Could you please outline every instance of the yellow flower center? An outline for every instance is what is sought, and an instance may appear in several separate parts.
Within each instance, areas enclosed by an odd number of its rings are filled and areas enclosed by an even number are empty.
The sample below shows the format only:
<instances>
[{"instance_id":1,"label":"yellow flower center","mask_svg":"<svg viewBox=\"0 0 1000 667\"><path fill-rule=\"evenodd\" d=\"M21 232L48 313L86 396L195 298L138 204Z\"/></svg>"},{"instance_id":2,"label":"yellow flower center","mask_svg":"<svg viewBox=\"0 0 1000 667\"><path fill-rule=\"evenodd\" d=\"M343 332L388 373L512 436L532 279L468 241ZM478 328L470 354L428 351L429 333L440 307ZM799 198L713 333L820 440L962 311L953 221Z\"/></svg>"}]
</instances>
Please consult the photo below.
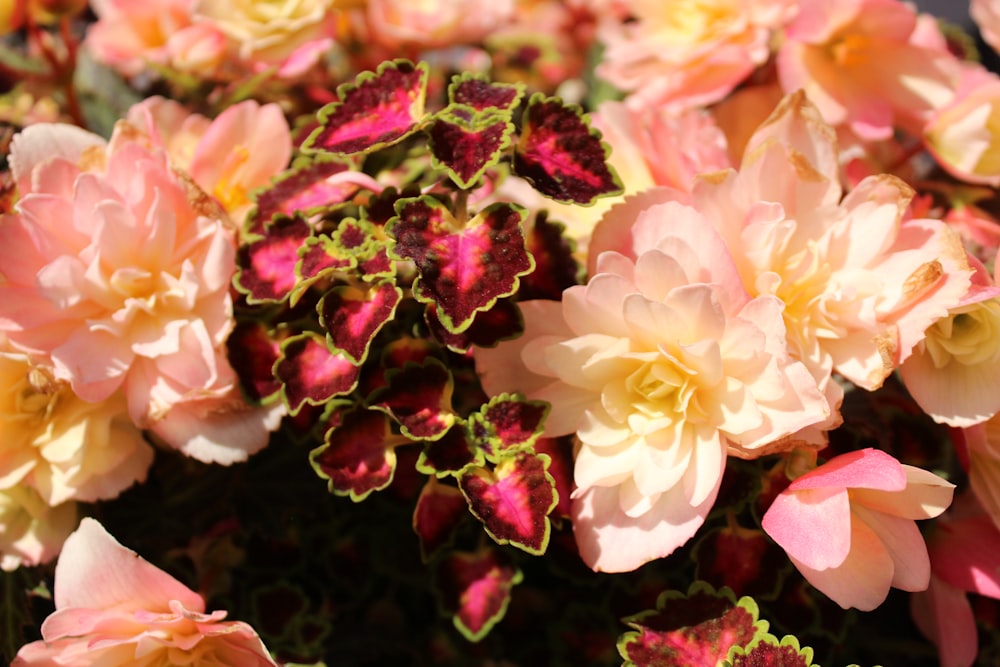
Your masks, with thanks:
<instances>
[{"instance_id":1,"label":"yellow flower center","mask_svg":"<svg viewBox=\"0 0 1000 667\"><path fill-rule=\"evenodd\" d=\"M1000 359L1000 299L994 298L957 309L934 324L927 330L924 345L936 368L942 368L952 362L968 365L974 365L994 362Z\"/></svg>"},{"instance_id":2,"label":"yellow flower center","mask_svg":"<svg viewBox=\"0 0 1000 667\"><path fill-rule=\"evenodd\" d=\"M850 33L834 39L827 47L830 58L840 67L858 67L867 63L869 59L868 55L870 40L866 35L855 33Z\"/></svg>"},{"instance_id":3,"label":"yellow flower center","mask_svg":"<svg viewBox=\"0 0 1000 667\"><path fill-rule=\"evenodd\" d=\"M684 46L713 41L733 32L734 25L738 23L741 16L740 3L729 0L683 0L666 3L656 1L638 3L634 10L639 19L666 45Z\"/></svg>"}]
</instances>

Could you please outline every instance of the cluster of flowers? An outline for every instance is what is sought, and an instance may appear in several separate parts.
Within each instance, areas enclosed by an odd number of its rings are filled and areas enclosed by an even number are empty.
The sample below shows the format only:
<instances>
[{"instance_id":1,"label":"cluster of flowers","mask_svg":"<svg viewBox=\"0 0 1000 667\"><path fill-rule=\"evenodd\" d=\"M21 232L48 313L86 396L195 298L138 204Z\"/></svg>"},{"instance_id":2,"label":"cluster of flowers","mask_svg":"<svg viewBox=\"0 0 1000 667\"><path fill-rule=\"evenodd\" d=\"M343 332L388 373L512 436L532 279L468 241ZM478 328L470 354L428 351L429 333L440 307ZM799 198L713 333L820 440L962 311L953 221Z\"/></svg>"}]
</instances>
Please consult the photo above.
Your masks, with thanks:
<instances>
[{"instance_id":1,"label":"cluster of flowers","mask_svg":"<svg viewBox=\"0 0 1000 667\"><path fill-rule=\"evenodd\" d=\"M109 139L33 111L18 118L27 125L10 140L0 213L0 567L6 570L58 560L54 613L14 664L122 664L154 652L162 664L274 665L250 626L207 613L199 595L123 548L92 519L78 520L77 503L111 499L147 476L157 443L205 463L238 464L265 447L289 410L287 403L249 401L230 359L237 257L259 192L284 175L302 142L287 117L300 114L309 130L316 111L287 91L298 86L312 103L330 97L332 71L351 75L394 56L421 57L442 70L534 71L531 86L589 102L579 50L601 47L594 75L621 92L592 113L624 191L585 208L544 200L523 179L483 169L490 186L470 194L472 207L510 200L562 222L588 277L555 299L520 300L523 335L469 352L486 395L516 394L549 404L544 437L574 436L571 520L580 556L594 571L627 572L672 553L692 539L714 507L729 458L776 457L786 482L760 523L811 585L845 608L875 609L894 587L913 593L914 617L948 664L972 664L976 651L975 625L965 591L1000 597L1000 556L995 549L956 549L956 544L1000 544L1000 288L993 270L1000 225L974 204L1000 185L1000 77L964 56L933 19L898 0L563 0L499 0L470 13L463 2L299 0L94 0L84 51L138 85L185 75L219 88L267 76L278 101L241 101L210 119L166 97L147 96L115 123ZM927 416L950 427L969 482L950 511L955 484L871 447L827 458L828 433L842 425L845 391L877 389L896 371ZM21 0L3 20L10 30L83 11L71 3ZM405 183L405 170L368 174L357 159L326 180L374 193ZM986 41L1000 49L1000 1L973 0L972 11ZM939 517L927 542L913 521Z\"/></svg>"}]
</instances>

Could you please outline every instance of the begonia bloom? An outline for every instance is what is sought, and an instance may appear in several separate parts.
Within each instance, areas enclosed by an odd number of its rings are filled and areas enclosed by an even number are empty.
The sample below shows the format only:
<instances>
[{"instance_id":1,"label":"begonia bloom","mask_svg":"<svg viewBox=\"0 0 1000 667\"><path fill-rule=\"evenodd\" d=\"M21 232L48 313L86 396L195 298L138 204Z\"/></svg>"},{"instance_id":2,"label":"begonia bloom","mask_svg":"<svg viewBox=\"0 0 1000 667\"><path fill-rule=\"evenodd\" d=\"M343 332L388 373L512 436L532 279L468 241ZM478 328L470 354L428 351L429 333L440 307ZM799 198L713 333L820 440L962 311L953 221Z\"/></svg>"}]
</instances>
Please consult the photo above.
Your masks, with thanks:
<instances>
[{"instance_id":1,"label":"begonia bloom","mask_svg":"<svg viewBox=\"0 0 1000 667\"><path fill-rule=\"evenodd\" d=\"M234 44L240 59L253 70L279 66L278 75L289 77L300 74L317 61L322 52L332 46L335 29L333 11L336 0L270 0L255 2L239 0L193 0L192 15L194 21L208 24L222 33Z\"/></svg>"},{"instance_id":2,"label":"begonia bloom","mask_svg":"<svg viewBox=\"0 0 1000 667\"><path fill-rule=\"evenodd\" d=\"M598 257L595 274L586 285L565 290L562 302L530 301L520 304L525 322L524 336L476 353L477 368L487 392L517 391L552 404L544 429L547 437L575 433L581 444L575 460L572 512L576 539L584 561L598 571L627 571L670 553L690 539L709 512L718 491L728 449L732 447L763 452L770 443L826 418L830 409L805 367L788 358L780 302L772 296L749 297L723 241L697 212L672 202L645 210L635 221L635 238L644 240L632 259L611 251ZM607 215L629 212L628 202Z\"/></svg>"},{"instance_id":3,"label":"begonia bloom","mask_svg":"<svg viewBox=\"0 0 1000 667\"><path fill-rule=\"evenodd\" d=\"M675 201L695 210L723 236L750 295L776 295L784 304L783 315L793 356L806 363L833 407L839 406L843 390L832 379L833 370L865 389L874 390L909 355L930 325L960 303L969 286L971 272L957 234L940 220L905 218L913 192L900 180L887 175L866 178L845 196L839 183L836 135L801 92L786 97L767 121L752 135L739 169L699 175L689 195L667 189L649 190L633 204L633 214L658 202ZM634 257L636 239L628 216L604 219L595 230L591 246L591 257L609 248Z\"/></svg>"},{"instance_id":4,"label":"begonia bloom","mask_svg":"<svg viewBox=\"0 0 1000 667\"><path fill-rule=\"evenodd\" d=\"M918 136L928 113L951 100L960 63L949 51L932 17L918 16L911 4L896 0L800 0L798 14L785 31L784 40L777 57L778 76L786 93L803 89L831 126L847 125L859 136L868 141L890 138L894 127L901 127Z\"/></svg>"},{"instance_id":5,"label":"begonia bloom","mask_svg":"<svg viewBox=\"0 0 1000 667\"><path fill-rule=\"evenodd\" d=\"M113 667L141 664L145 667L170 667L174 665L199 665L203 667L277 667L256 632L246 622L224 621L226 611L206 613L204 600L196 593L120 544L96 520L85 518L77 529L66 541L55 570L54 598L56 610L44 622L41 629L42 639L23 646L12 663L12 667L85 667L98 664Z\"/></svg>"},{"instance_id":6,"label":"begonia bloom","mask_svg":"<svg viewBox=\"0 0 1000 667\"><path fill-rule=\"evenodd\" d=\"M970 493L957 497L952 507L937 520L927 535L927 545L932 572L928 590L911 595L911 613L918 628L937 648L941 667L970 667L974 664L978 649L976 621L966 592L1000 599L1000 532Z\"/></svg>"},{"instance_id":7,"label":"begonia bloom","mask_svg":"<svg viewBox=\"0 0 1000 667\"><path fill-rule=\"evenodd\" d=\"M936 421L956 427L967 427L987 420L1000 410L1000 286L994 286L981 264L974 275L974 284L967 295L948 314L930 326L910 357L900 367L900 375L911 395L921 408Z\"/></svg>"},{"instance_id":8,"label":"begonia bloom","mask_svg":"<svg viewBox=\"0 0 1000 667\"><path fill-rule=\"evenodd\" d=\"M170 63L171 56L169 48L170 40L193 25L190 0L92 0L91 7L99 19L89 27L85 44L96 60L110 66L127 76L136 76L148 69L150 63L165 65Z\"/></svg>"},{"instance_id":9,"label":"begonia bloom","mask_svg":"<svg viewBox=\"0 0 1000 667\"><path fill-rule=\"evenodd\" d=\"M468 3L463 0L427 0L415 3L410 0L368 0L364 9L371 38L384 47L392 49L414 48L438 48L478 42L511 21L515 13L515 0L496 0L478 5L471 12Z\"/></svg>"},{"instance_id":10,"label":"begonia bloom","mask_svg":"<svg viewBox=\"0 0 1000 667\"><path fill-rule=\"evenodd\" d=\"M926 145L941 166L952 175L963 181L1000 187L1000 77L980 67L968 66L963 71L953 99L930 115L923 129L923 135Z\"/></svg>"},{"instance_id":11,"label":"begonia bloom","mask_svg":"<svg viewBox=\"0 0 1000 667\"><path fill-rule=\"evenodd\" d=\"M290 128L279 106L273 103L262 105L250 99L229 107L213 120L192 112L175 101L153 96L132 107L125 119L145 131L157 145L166 148L171 165L183 170L206 192L214 196L237 223L241 223L252 206L249 194L254 190L265 186L287 166L292 154L292 144Z\"/></svg>"},{"instance_id":12,"label":"begonia bloom","mask_svg":"<svg viewBox=\"0 0 1000 667\"><path fill-rule=\"evenodd\" d=\"M124 396L118 392L101 402L87 402L74 395L67 384L51 379L45 369L32 366L26 359L3 354L0 358L0 490L23 484L32 487L48 505L54 506L70 500L89 501L112 498L137 481L143 481L153 460L153 450L129 418Z\"/></svg>"},{"instance_id":13,"label":"begonia bloom","mask_svg":"<svg viewBox=\"0 0 1000 667\"><path fill-rule=\"evenodd\" d=\"M762 519L762 527L783 549L806 580L842 607L868 611L881 605L892 586L909 592L927 589L930 578L930 565L926 545L914 520L932 518L942 513L951 503L954 486L933 473L901 463L881 450L863 449L839 456L795 480L774 500Z\"/></svg>"},{"instance_id":14,"label":"begonia bloom","mask_svg":"<svg viewBox=\"0 0 1000 667\"><path fill-rule=\"evenodd\" d=\"M606 22L599 28L598 37L606 46L596 73L628 94L627 103L636 107L669 105L675 107L691 107L719 101L770 57L769 40L772 32L788 20L794 11L796 3L786 0L682 0L666 3L655 0L631 0L624 3L634 20L627 22Z\"/></svg>"},{"instance_id":15,"label":"begonia bloom","mask_svg":"<svg viewBox=\"0 0 1000 667\"><path fill-rule=\"evenodd\" d=\"M54 507L45 502L35 489L25 485L17 485L0 490L0 570L12 571L22 566L33 566L49 562L59 554L64 542L77 525L77 506L75 502L66 502Z\"/></svg>"},{"instance_id":16,"label":"begonia bloom","mask_svg":"<svg viewBox=\"0 0 1000 667\"><path fill-rule=\"evenodd\" d=\"M276 423L274 410L251 410L241 398L236 376L226 357L225 342L234 324L229 285L235 269L235 239L226 213L185 175L172 168L165 153L131 125L119 122L109 143L78 128L62 125L31 125L13 139L10 161L20 197L13 212L0 220L0 258L5 280L0 286L0 326L12 345L52 371L54 379L70 383L73 392L86 401L100 402L122 389L132 421L142 428L152 428L171 445L203 460L232 463L263 447ZM226 450L204 449L178 424L187 409L205 410L205 402L216 402L215 419L229 421L234 439L215 443ZM234 401L244 409L232 409Z\"/></svg>"}]
</instances>

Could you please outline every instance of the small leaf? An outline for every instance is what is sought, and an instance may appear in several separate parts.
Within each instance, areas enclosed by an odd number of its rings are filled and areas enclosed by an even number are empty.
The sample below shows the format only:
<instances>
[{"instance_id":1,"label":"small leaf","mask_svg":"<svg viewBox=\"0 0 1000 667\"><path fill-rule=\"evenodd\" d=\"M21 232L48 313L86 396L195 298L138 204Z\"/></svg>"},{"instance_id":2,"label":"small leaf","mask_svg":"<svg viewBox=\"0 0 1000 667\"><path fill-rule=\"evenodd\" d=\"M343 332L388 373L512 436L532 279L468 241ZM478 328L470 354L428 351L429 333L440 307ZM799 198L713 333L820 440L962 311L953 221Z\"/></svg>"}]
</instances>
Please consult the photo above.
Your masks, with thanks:
<instances>
[{"instance_id":1,"label":"small leaf","mask_svg":"<svg viewBox=\"0 0 1000 667\"><path fill-rule=\"evenodd\" d=\"M320 405L333 397L350 393L357 385L360 368L342 354L330 351L323 336L313 332L307 332L289 338L282 343L280 359L274 365L275 376L283 383L282 392L291 414L295 415L305 404Z\"/></svg>"},{"instance_id":2,"label":"small leaf","mask_svg":"<svg viewBox=\"0 0 1000 667\"><path fill-rule=\"evenodd\" d=\"M338 424L328 429L325 436L325 443L310 453L310 461L320 478L329 480L329 490L338 495L346 495L356 502L362 500L372 492L386 488L392 481L396 465L395 447L408 441L404 438L393 436L389 420L384 414L361 408L357 408L345 413Z\"/></svg>"},{"instance_id":3,"label":"small leaf","mask_svg":"<svg viewBox=\"0 0 1000 667\"><path fill-rule=\"evenodd\" d=\"M521 287L518 293L519 300L543 299L560 300L564 291L568 288L580 282L581 268L574 256L574 243L564 235L564 225L549 221L546 211L536 213L534 221L526 233L526 246L535 261L535 269L521 279Z\"/></svg>"},{"instance_id":4,"label":"small leaf","mask_svg":"<svg viewBox=\"0 0 1000 667\"><path fill-rule=\"evenodd\" d=\"M403 434L415 440L434 440L442 437L457 419L451 409L451 397L453 389L453 380L447 368L438 359L430 358L423 364L406 363L401 369L392 369L386 373L387 386L378 389L370 398L372 408L383 410L399 423Z\"/></svg>"},{"instance_id":5,"label":"small leaf","mask_svg":"<svg viewBox=\"0 0 1000 667\"><path fill-rule=\"evenodd\" d=\"M726 667L812 667L813 650L809 647L801 648L796 637L788 635L779 640L774 636L767 633L759 636L747 646L736 648L729 659L725 663Z\"/></svg>"},{"instance_id":6,"label":"small leaf","mask_svg":"<svg viewBox=\"0 0 1000 667\"><path fill-rule=\"evenodd\" d=\"M366 359L370 345L376 334L391 320L402 297L402 291L392 283L384 282L365 290L352 286L339 286L326 293L317 305L320 321L327 331L327 339L331 348L342 352L354 363L360 365Z\"/></svg>"},{"instance_id":7,"label":"small leaf","mask_svg":"<svg viewBox=\"0 0 1000 667\"><path fill-rule=\"evenodd\" d=\"M590 127L578 105L566 105L557 98L547 98L541 93L535 93L530 99L522 125L521 136L514 155L514 171L527 180L542 194L558 201L588 205L601 196L622 193L622 186L619 178L607 164L608 148L602 142L598 131Z\"/></svg>"},{"instance_id":8,"label":"small leaf","mask_svg":"<svg viewBox=\"0 0 1000 667\"><path fill-rule=\"evenodd\" d=\"M498 111L507 112L508 116L518 104L524 92L524 85L520 83L495 83L488 80L485 76L467 72L454 76L448 88L448 97L451 104L468 106L477 111Z\"/></svg>"},{"instance_id":9,"label":"small leaf","mask_svg":"<svg viewBox=\"0 0 1000 667\"><path fill-rule=\"evenodd\" d=\"M295 273L298 279L289 297L289 304L295 306L313 285L322 281L329 281L356 267L356 259L347 253L327 235L308 237L299 249L299 260L295 267Z\"/></svg>"},{"instance_id":10,"label":"small leaf","mask_svg":"<svg viewBox=\"0 0 1000 667\"><path fill-rule=\"evenodd\" d=\"M332 153L351 154L371 151L396 143L412 133L423 119L428 73L426 63L415 65L405 59L382 63L376 73L366 72L359 75L354 83L338 87L338 100L324 107L319 111L320 125L308 138L302 147L306 151L324 150Z\"/></svg>"},{"instance_id":11,"label":"small leaf","mask_svg":"<svg viewBox=\"0 0 1000 667\"><path fill-rule=\"evenodd\" d=\"M532 554L539 555L545 552L551 529L548 515L557 503L553 478L547 473L548 457L530 452L520 452L501 460L492 471L484 467L469 468L459 476L459 485L469 504L471 511L484 525L488 534L499 544L510 544Z\"/></svg>"},{"instance_id":12,"label":"small leaf","mask_svg":"<svg viewBox=\"0 0 1000 667\"><path fill-rule=\"evenodd\" d=\"M273 336L263 324L257 322L237 323L227 340L227 358L240 378L241 384L251 401L264 402L278 396L281 390L281 382L275 377L272 369L280 356L280 340Z\"/></svg>"},{"instance_id":13,"label":"small leaf","mask_svg":"<svg viewBox=\"0 0 1000 667\"><path fill-rule=\"evenodd\" d=\"M551 515L558 519L567 519L571 517L571 496L574 488L573 455L573 441L572 436L555 438L538 438L534 443L533 448L536 454L543 454L549 457L550 461L547 471L553 478L557 497L557 504Z\"/></svg>"},{"instance_id":14,"label":"small leaf","mask_svg":"<svg viewBox=\"0 0 1000 667\"><path fill-rule=\"evenodd\" d=\"M346 201L361 188L351 179L334 179L330 177L348 172L350 165L329 156L318 156L310 160L297 160L288 171L283 173L265 188L254 193L256 208L248 217L248 234L264 234L267 226L276 214L291 216L297 212L305 216L310 216L321 211L330 205Z\"/></svg>"},{"instance_id":15,"label":"small leaf","mask_svg":"<svg viewBox=\"0 0 1000 667\"><path fill-rule=\"evenodd\" d=\"M443 477L460 473L472 465L481 466L486 462L481 450L473 446L468 437L464 422L454 425L444 436L426 444L418 459L416 466L421 473Z\"/></svg>"},{"instance_id":16,"label":"small leaf","mask_svg":"<svg viewBox=\"0 0 1000 667\"><path fill-rule=\"evenodd\" d=\"M758 620L757 604L750 597L743 597L737 602L731 590L724 588L717 592L705 582L694 582L685 596L677 591L667 591L658 598L655 610L646 611L623 619L635 632L627 632L620 637L618 645L620 655L627 660L623 667L715 667L728 656L733 647L746 646L758 635L766 632L767 622Z\"/></svg>"},{"instance_id":17,"label":"small leaf","mask_svg":"<svg viewBox=\"0 0 1000 667\"><path fill-rule=\"evenodd\" d=\"M429 135L433 166L445 169L453 181L461 188L467 189L473 187L486 170L498 163L503 153L509 146L514 127L508 119L496 113L477 112L470 107L465 107L469 115L456 113L456 109L448 107L434 119L427 131Z\"/></svg>"},{"instance_id":18,"label":"small leaf","mask_svg":"<svg viewBox=\"0 0 1000 667\"><path fill-rule=\"evenodd\" d=\"M478 445L484 449L488 460L496 463L502 455L516 451L529 450L544 429L544 422L549 410L548 403L541 401L529 401L517 395L502 394L492 398L479 412L470 416L470 428L476 439Z\"/></svg>"},{"instance_id":19,"label":"small leaf","mask_svg":"<svg viewBox=\"0 0 1000 667\"><path fill-rule=\"evenodd\" d=\"M476 313L471 325L461 333L452 333L441 323L436 314L436 308L429 304L425 310L425 320L435 338L443 343L451 350L460 353L464 353L474 346L481 347L493 347L503 340L515 338L523 332L524 326L520 311L512 299L498 299L495 305L488 310Z\"/></svg>"},{"instance_id":20,"label":"small leaf","mask_svg":"<svg viewBox=\"0 0 1000 667\"><path fill-rule=\"evenodd\" d=\"M443 560L437 570L436 580L444 611L452 616L455 627L470 641L477 642L487 635L494 625L502 619L508 607L512 588L523 580L523 573L512 564L506 555L493 548L486 547L476 552L454 553Z\"/></svg>"},{"instance_id":21,"label":"small leaf","mask_svg":"<svg viewBox=\"0 0 1000 667\"><path fill-rule=\"evenodd\" d=\"M448 544L453 537L455 527L466 515L467 503L458 488L440 482L434 477L430 477L425 484L418 499L413 516L413 528L419 539L423 561L427 562L432 555Z\"/></svg>"},{"instance_id":22,"label":"small leaf","mask_svg":"<svg viewBox=\"0 0 1000 667\"><path fill-rule=\"evenodd\" d=\"M729 525L710 531L698 541L693 551L693 557L697 564L697 577L717 585L723 585L731 589L738 595L762 596L774 597L788 571L788 560L783 550L760 530L744 528L736 524L734 519L730 518Z\"/></svg>"},{"instance_id":23,"label":"small leaf","mask_svg":"<svg viewBox=\"0 0 1000 667\"><path fill-rule=\"evenodd\" d=\"M396 203L398 216L386 229L396 242L391 252L396 258L413 260L419 273L412 290L418 301L435 304L437 315L443 325L452 333L461 333L471 325L476 313L492 308L498 298L512 295L518 288L518 277L530 272L535 264L525 249L521 226L525 212L521 207L504 203L494 204L480 212L461 229L445 206L431 196L403 199Z\"/></svg>"},{"instance_id":24,"label":"small leaf","mask_svg":"<svg viewBox=\"0 0 1000 667\"><path fill-rule=\"evenodd\" d=\"M241 246L237 253L237 272L233 283L239 291L247 295L247 303L252 304L279 302L287 298L296 286L296 266L299 262L299 250L313 232L305 220L297 216L292 218L280 217L268 228L264 237Z\"/></svg>"}]
</instances>

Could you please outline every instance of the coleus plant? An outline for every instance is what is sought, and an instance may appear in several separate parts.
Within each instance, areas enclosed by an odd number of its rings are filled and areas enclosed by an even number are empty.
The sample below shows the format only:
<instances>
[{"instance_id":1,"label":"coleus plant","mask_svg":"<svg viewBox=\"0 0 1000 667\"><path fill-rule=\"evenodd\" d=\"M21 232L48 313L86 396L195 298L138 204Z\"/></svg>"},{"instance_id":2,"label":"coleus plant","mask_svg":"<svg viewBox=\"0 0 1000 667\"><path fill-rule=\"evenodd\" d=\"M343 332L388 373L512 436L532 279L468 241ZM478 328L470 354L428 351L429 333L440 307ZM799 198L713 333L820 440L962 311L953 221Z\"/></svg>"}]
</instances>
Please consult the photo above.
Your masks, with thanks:
<instances>
[{"instance_id":1,"label":"coleus plant","mask_svg":"<svg viewBox=\"0 0 1000 667\"><path fill-rule=\"evenodd\" d=\"M234 359L250 395L264 402L282 401L299 428L313 430L323 442L309 456L314 469L332 493L360 501L391 484L399 466L398 448L417 448L416 470L427 476L412 516L423 556L434 570L442 608L469 639L478 642L505 613L512 587L523 579L501 544L535 555L546 552L553 520L565 518L571 486L570 448L559 441L540 439L549 406L514 395L484 396L473 371L468 349L520 334L519 296L558 298L581 272L559 225L512 202L496 200L494 189L508 173L516 174L552 200L588 206L600 197L622 192L619 179L606 161L609 150L579 107L538 93L525 100L523 85L496 83L469 73L454 76L439 100L430 95L429 66L396 59L337 89L337 100L324 107L291 168L254 196L256 205L245 226L235 282L244 304L235 338L250 354ZM456 527L471 514L491 540L467 552L451 547Z\"/></svg>"}]
</instances>

